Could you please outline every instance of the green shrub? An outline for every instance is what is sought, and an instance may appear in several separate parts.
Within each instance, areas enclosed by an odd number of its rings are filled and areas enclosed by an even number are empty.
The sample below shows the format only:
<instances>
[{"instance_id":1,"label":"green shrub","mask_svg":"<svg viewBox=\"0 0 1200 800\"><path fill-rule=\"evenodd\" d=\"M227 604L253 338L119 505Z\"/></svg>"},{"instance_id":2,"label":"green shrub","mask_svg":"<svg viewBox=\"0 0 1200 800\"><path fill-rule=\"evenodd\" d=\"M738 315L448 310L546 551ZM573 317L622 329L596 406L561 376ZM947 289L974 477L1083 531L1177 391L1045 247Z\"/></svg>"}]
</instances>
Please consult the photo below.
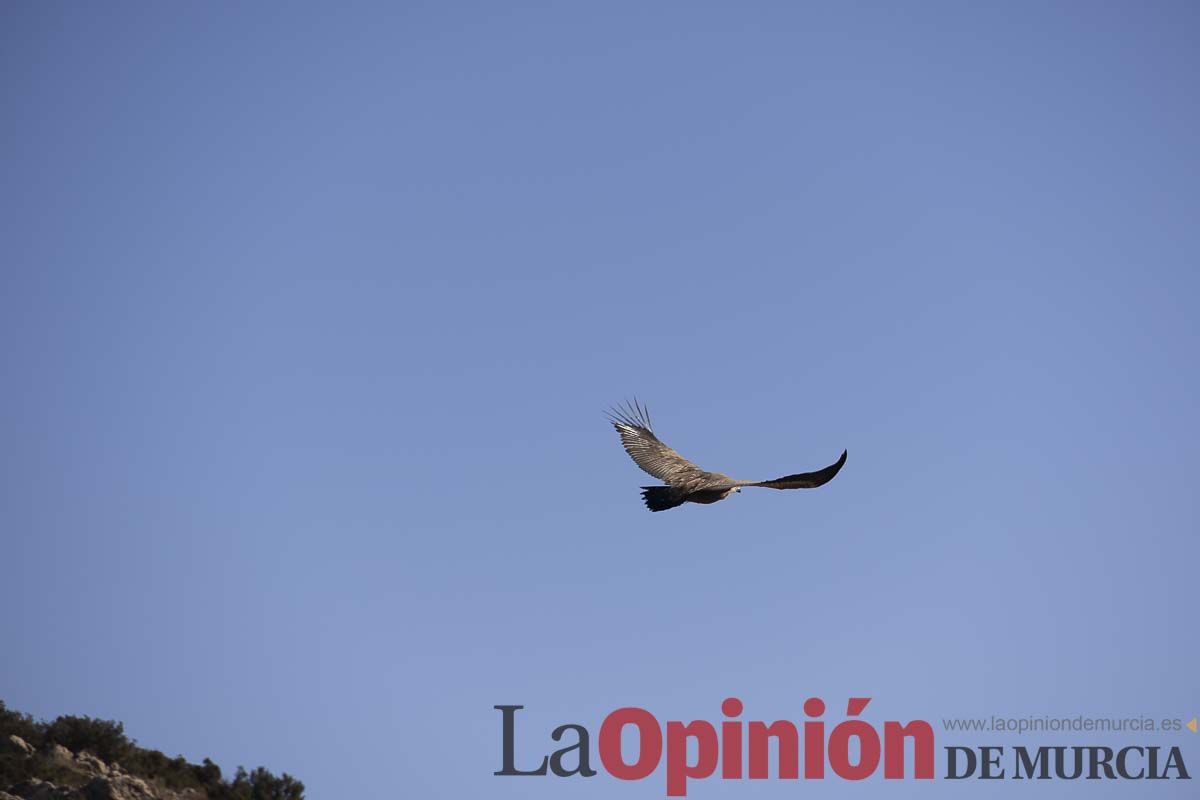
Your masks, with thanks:
<instances>
[{"instance_id":1,"label":"green shrub","mask_svg":"<svg viewBox=\"0 0 1200 800\"><path fill-rule=\"evenodd\" d=\"M0 700L0 740L6 740L11 735L16 735L36 748L41 747L44 742L45 725L37 722L29 715L7 709L4 700Z\"/></svg>"},{"instance_id":2,"label":"green shrub","mask_svg":"<svg viewBox=\"0 0 1200 800\"><path fill-rule=\"evenodd\" d=\"M279 778L261 766L248 773L240 766L232 782L222 778L220 767L207 758L199 765L191 764L184 757L169 758L161 752L140 747L125 735L122 723L85 717L61 716L49 723L36 720L29 715L11 710L0 699L0 791L32 778L63 784L77 781L79 777L44 757L28 758L7 748L7 740L10 735L16 735L39 750L50 744L59 744L74 752L88 751L107 763L118 762L123 770L130 774L175 790L194 788L203 790L210 800L304 800L304 784L285 773Z\"/></svg>"},{"instance_id":3,"label":"green shrub","mask_svg":"<svg viewBox=\"0 0 1200 800\"><path fill-rule=\"evenodd\" d=\"M105 762L119 761L124 765L128 757L135 748L133 743L125 736L122 723L96 719L88 717L60 716L46 728L45 738L47 742L59 744L74 752L88 751Z\"/></svg>"}]
</instances>

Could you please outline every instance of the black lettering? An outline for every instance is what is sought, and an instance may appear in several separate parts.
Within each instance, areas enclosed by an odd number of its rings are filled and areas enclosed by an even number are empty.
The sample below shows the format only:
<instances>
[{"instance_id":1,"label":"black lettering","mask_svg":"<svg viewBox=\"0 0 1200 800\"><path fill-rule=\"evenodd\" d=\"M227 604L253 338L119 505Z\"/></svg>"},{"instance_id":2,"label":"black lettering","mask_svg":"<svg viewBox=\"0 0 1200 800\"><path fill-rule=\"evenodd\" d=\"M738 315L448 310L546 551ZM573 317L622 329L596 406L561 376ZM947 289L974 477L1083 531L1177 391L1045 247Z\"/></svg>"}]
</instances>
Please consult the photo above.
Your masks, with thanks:
<instances>
[{"instance_id":1,"label":"black lettering","mask_svg":"<svg viewBox=\"0 0 1200 800\"><path fill-rule=\"evenodd\" d=\"M1014 779L1021 779L1026 778L1044 780L1050 779L1049 768L1049 756L1047 747L1037 747L1036 755L1031 762L1027 749L1020 745L1016 749L1016 767ZM1036 769L1040 774L1034 775ZM1025 775L1021 774L1024 769Z\"/></svg>"},{"instance_id":2,"label":"black lettering","mask_svg":"<svg viewBox=\"0 0 1200 800\"><path fill-rule=\"evenodd\" d=\"M981 767L979 779L1002 779L1005 773L1004 769L1000 766L1000 758L1003 751L1003 747L984 746L979 748L980 752ZM993 767L1000 768L998 773L991 772Z\"/></svg>"},{"instance_id":3,"label":"black lettering","mask_svg":"<svg viewBox=\"0 0 1200 800\"><path fill-rule=\"evenodd\" d=\"M1167 773L1173 768L1177 771L1175 779L1190 779L1179 748L1177 747L1172 747L1169 752L1167 762L1164 767L1162 777L1167 778Z\"/></svg>"},{"instance_id":4,"label":"black lettering","mask_svg":"<svg viewBox=\"0 0 1200 800\"><path fill-rule=\"evenodd\" d=\"M1093 780L1100 778L1099 771L1102 769L1104 773L1104 777L1108 779L1114 779L1114 775L1112 767L1110 763L1113 757L1113 752L1111 748L1102 746L1088 747L1090 759L1089 773L1086 779ZM1104 758L1099 758L1102 753Z\"/></svg>"},{"instance_id":5,"label":"black lettering","mask_svg":"<svg viewBox=\"0 0 1200 800\"><path fill-rule=\"evenodd\" d=\"M948 779L963 779L971 777L974 773L976 768L976 756L972 748L966 747L951 746L945 748L947 755L947 772L945 777ZM967 764L965 770L962 774L958 774L957 765L957 755L960 751L965 755Z\"/></svg>"},{"instance_id":6,"label":"black lettering","mask_svg":"<svg viewBox=\"0 0 1200 800\"><path fill-rule=\"evenodd\" d=\"M1140 779L1146 776L1144 767L1135 774L1129 773L1126 760L1130 751L1137 751L1138 755L1144 757L1144 752L1143 748L1135 746L1123 747L1117 754L1116 759L1116 770L1119 776L1124 779Z\"/></svg>"},{"instance_id":7,"label":"black lettering","mask_svg":"<svg viewBox=\"0 0 1200 800\"><path fill-rule=\"evenodd\" d=\"M573 730L577 733L578 739L575 745L557 750L550 756L550 768L553 774L560 777L567 777L578 774L584 777L593 777L597 772L589 767L589 738L588 731L583 726L575 724L566 724L558 727L552 733L552 738L558 742L566 731ZM565 770L562 764L563 756L573 751L578 751L578 764L575 770Z\"/></svg>"},{"instance_id":8,"label":"black lettering","mask_svg":"<svg viewBox=\"0 0 1200 800\"><path fill-rule=\"evenodd\" d=\"M503 717L503 743L502 747L503 759L503 767L493 775L520 776L539 776L546 775L548 758L544 756L540 767L532 771L520 771L515 768L515 712L525 707L521 705L497 705L493 708L501 710Z\"/></svg>"}]
</instances>

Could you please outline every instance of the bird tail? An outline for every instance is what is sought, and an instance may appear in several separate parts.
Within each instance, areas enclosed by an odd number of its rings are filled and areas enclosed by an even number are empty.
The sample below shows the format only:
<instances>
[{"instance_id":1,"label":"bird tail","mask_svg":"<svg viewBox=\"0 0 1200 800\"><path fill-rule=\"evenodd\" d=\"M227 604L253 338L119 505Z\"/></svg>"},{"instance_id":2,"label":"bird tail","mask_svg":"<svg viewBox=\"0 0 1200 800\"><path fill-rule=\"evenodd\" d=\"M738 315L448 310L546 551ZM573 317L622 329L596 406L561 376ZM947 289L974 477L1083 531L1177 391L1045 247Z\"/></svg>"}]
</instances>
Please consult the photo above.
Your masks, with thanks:
<instances>
[{"instance_id":1,"label":"bird tail","mask_svg":"<svg viewBox=\"0 0 1200 800\"><path fill-rule=\"evenodd\" d=\"M685 501L685 494L675 487L667 486L642 487L642 496L646 506L650 511L655 512L666 510L679 506Z\"/></svg>"}]
</instances>

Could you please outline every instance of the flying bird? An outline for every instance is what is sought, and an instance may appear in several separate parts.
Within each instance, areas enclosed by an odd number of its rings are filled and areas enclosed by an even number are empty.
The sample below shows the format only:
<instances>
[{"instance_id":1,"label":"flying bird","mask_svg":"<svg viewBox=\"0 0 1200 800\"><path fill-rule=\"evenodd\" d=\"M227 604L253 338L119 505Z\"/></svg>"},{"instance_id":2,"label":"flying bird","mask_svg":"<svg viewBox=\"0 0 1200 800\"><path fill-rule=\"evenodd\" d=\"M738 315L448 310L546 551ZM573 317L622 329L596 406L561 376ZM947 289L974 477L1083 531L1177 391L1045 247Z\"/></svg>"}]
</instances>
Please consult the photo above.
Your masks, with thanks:
<instances>
[{"instance_id":1,"label":"flying bird","mask_svg":"<svg viewBox=\"0 0 1200 800\"><path fill-rule=\"evenodd\" d=\"M623 407L611 410L607 415L620 436L624 449L641 469L668 485L642 487L642 496L646 506L652 512L667 510L689 502L703 504L715 503L741 491L741 487L760 487L778 489L816 488L832 480L846 462L847 454L845 450L834 464L814 472L795 474L768 481L737 480L721 473L706 471L684 458L661 441L652 430L648 410L636 401Z\"/></svg>"}]
</instances>

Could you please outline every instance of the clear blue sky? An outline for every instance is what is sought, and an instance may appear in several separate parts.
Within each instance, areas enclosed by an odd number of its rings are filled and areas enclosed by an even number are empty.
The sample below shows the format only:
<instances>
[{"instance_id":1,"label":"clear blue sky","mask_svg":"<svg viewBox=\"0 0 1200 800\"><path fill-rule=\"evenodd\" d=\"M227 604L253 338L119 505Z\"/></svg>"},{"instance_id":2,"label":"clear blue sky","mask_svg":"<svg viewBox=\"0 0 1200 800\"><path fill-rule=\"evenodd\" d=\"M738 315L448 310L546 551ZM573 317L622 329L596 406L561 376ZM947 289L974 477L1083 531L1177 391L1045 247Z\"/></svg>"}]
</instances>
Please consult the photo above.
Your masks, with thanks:
<instances>
[{"instance_id":1,"label":"clear blue sky","mask_svg":"<svg viewBox=\"0 0 1200 800\"><path fill-rule=\"evenodd\" d=\"M0 10L0 442L1 699L42 717L73 713L120 719L138 740L171 753L295 773L317 798L468 798L656 798L665 783L499 779L499 703L525 703L520 752L532 755L560 722L598 726L608 710L635 703L665 719L718 718L721 698L740 695L748 718L799 718L804 697L873 696L872 720L991 714L1193 715L1200 711L1196 611L1200 246L1200 12L1192 2L919 4L427 4L227 5L10 3ZM647 514L636 490L647 481L620 449L602 409L635 393L648 403L663 439L708 468L760 479L825 465L849 448L842 475L817 492L748 491L718 505ZM690 796L859 795L859 786L707 781ZM891 796L1012 796L1017 786L889 785ZM1085 782L1019 787L1042 797L1131 795L1138 785ZM1200 738L1160 737L1183 746L1194 775L1200 773ZM1191 796L1184 782L1152 786L1157 796Z\"/></svg>"}]
</instances>

